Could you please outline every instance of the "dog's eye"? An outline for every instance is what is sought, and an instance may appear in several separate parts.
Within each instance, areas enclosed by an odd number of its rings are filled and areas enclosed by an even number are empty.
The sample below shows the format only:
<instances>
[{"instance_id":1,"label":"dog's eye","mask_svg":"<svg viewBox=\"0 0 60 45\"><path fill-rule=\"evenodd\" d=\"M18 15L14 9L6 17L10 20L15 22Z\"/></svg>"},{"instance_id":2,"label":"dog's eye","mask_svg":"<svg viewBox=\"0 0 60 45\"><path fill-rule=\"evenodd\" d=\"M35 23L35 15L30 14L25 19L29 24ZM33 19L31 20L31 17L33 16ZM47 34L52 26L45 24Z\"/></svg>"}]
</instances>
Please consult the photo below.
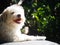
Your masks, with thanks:
<instances>
[{"instance_id":1,"label":"dog's eye","mask_svg":"<svg viewBox=\"0 0 60 45\"><path fill-rule=\"evenodd\" d=\"M14 12L11 12L11 14L14 14Z\"/></svg>"}]
</instances>

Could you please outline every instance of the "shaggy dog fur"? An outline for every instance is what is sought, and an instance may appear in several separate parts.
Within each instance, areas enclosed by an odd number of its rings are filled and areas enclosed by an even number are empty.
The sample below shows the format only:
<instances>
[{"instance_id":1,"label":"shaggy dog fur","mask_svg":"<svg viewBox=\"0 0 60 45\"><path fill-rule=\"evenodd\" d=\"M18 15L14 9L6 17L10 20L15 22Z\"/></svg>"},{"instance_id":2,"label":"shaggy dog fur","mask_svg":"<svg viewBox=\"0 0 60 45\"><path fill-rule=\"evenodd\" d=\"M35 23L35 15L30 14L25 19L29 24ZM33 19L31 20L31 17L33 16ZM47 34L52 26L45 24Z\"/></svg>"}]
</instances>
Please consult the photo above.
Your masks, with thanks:
<instances>
[{"instance_id":1,"label":"shaggy dog fur","mask_svg":"<svg viewBox=\"0 0 60 45\"><path fill-rule=\"evenodd\" d=\"M41 39L45 39L46 37L35 36L31 36L20 33L22 32L20 31L24 24L25 20L24 11L23 7L17 4L15 4L13 5L8 7L1 13L0 20L0 42L5 42L18 41L31 40Z\"/></svg>"}]
</instances>

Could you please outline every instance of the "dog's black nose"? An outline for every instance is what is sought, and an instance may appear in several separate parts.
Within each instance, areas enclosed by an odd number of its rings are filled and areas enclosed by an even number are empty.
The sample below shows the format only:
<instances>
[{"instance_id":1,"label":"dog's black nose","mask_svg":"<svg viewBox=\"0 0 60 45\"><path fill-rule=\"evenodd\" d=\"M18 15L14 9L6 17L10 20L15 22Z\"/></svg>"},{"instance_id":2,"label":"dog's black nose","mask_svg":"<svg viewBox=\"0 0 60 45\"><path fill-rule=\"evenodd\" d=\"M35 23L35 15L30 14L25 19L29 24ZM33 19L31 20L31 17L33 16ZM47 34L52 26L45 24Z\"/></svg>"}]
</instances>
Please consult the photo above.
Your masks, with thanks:
<instances>
[{"instance_id":1,"label":"dog's black nose","mask_svg":"<svg viewBox=\"0 0 60 45\"><path fill-rule=\"evenodd\" d=\"M20 13L19 15L18 13L17 17L21 17Z\"/></svg>"}]
</instances>

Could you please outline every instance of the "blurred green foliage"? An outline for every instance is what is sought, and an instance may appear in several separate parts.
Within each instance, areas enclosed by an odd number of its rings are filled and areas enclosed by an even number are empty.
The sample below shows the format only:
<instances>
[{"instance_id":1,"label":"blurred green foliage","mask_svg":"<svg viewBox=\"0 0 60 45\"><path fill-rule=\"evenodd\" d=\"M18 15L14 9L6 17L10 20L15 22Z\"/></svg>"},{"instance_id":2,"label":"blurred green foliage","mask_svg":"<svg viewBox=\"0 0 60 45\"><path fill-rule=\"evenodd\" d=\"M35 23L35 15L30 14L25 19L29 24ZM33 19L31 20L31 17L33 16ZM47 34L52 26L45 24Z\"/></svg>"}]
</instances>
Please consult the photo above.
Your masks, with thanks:
<instances>
[{"instance_id":1,"label":"blurred green foliage","mask_svg":"<svg viewBox=\"0 0 60 45\"><path fill-rule=\"evenodd\" d=\"M44 35L43 33L46 33L45 32L45 28L47 31L47 28L52 30L53 30L53 29L49 27L50 28L48 28L49 24L48 26L49 22L52 22L56 19L54 15L52 17L51 12L51 10L48 4L44 4L47 2L42 1L44 2L40 2L39 0L39 4L37 0L33 0L32 2L32 0L29 2L30 4L27 4L23 5L26 13L27 22L29 25L29 26L32 30L36 30L40 33L43 32L42 34ZM50 25L52 25L51 23ZM30 2L31 2L32 3L30 3ZM32 28L33 28L34 29L32 29Z\"/></svg>"},{"instance_id":2,"label":"blurred green foliage","mask_svg":"<svg viewBox=\"0 0 60 45\"><path fill-rule=\"evenodd\" d=\"M59 40L60 41L59 37L60 39L60 33L58 32L60 32L59 28L60 30L59 26L60 26L59 22L60 22L59 18L60 20L59 14L60 16L60 1L58 0L53 0L55 1L51 0L27 0L27 2L26 0L24 4L23 2L23 6L25 10L26 15L25 13L26 17L26 23L28 27L29 25L30 30L30 34L39 35L45 35L46 36L48 40L53 40L51 41L59 42L60 44Z\"/></svg>"}]
</instances>

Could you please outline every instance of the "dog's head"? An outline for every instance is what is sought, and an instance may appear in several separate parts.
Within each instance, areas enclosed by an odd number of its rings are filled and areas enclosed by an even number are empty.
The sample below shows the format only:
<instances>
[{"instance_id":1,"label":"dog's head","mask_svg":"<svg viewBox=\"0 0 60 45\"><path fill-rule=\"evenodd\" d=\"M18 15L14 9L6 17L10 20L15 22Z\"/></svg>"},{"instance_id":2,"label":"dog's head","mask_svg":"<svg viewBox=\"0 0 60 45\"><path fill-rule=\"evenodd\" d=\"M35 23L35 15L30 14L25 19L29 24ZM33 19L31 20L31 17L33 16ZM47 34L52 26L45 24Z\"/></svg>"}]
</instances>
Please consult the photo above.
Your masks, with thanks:
<instances>
[{"instance_id":1,"label":"dog's head","mask_svg":"<svg viewBox=\"0 0 60 45\"><path fill-rule=\"evenodd\" d=\"M14 23L18 24L26 22L25 21L24 11L23 7L16 4L11 6L10 6L5 9L2 13L1 17L3 21L10 23Z\"/></svg>"}]
</instances>

